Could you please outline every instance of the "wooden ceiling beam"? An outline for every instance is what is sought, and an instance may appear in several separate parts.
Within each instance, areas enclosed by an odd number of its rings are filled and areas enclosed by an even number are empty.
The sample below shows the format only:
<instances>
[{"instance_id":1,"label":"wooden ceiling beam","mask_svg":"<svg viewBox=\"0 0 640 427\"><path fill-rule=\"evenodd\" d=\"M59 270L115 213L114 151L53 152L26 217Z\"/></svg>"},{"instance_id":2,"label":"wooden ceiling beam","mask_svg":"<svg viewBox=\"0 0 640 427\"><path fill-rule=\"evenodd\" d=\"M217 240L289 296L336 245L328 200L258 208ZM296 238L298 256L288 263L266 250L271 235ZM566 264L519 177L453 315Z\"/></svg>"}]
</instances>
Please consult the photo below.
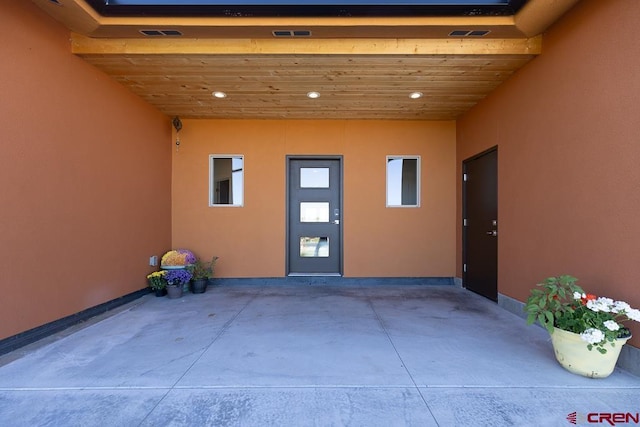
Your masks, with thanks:
<instances>
[{"instance_id":1,"label":"wooden ceiling beam","mask_svg":"<svg viewBox=\"0 0 640 427\"><path fill-rule=\"evenodd\" d=\"M146 55L231 55L235 54L250 55L280 54L287 55L425 55L536 55L541 53L542 37L538 36L532 38L514 39L455 38L449 39L305 39L187 39L183 38L143 39L136 38L124 39L105 39L91 38L72 32L71 39L71 48L73 53L81 56L96 55L121 55L125 54Z\"/></svg>"}]
</instances>

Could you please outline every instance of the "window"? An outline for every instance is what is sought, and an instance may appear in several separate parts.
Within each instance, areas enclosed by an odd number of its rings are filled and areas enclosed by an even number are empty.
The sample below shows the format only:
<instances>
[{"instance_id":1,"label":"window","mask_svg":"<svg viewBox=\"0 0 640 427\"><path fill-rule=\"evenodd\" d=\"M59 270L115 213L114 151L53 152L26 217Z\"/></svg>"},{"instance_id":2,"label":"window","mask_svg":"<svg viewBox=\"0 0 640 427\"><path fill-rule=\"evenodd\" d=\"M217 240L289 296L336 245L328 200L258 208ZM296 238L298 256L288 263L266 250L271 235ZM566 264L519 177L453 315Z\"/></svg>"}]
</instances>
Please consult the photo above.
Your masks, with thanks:
<instances>
[{"instance_id":1,"label":"window","mask_svg":"<svg viewBox=\"0 0 640 427\"><path fill-rule=\"evenodd\" d=\"M329 237L300 237L300 257L321 257L325 258L329 257Z\"/></svg>"},{"instance_id":2,"label":"window","mask_svg":"<svg viewBox=\"0 0 640 427\"><path fill-rule=\"evenodd\" d=\"M387 191L387 207L420 207L420 202L419 198L420 190L420 156L387 156L386 163L387 179L386 183Z\"/></svg>"},{"instance_id":3,"label":"window","mask_svg":"<svg viewBox=\"0 0 640 427\"><path fill-rule=\"evenodd\" d=\"M300 168L300 188L330 188L329 175L329 168Z\"/></svg>"},{"instance_id":4,"label":"window","mask_svg":"<svg viewBox=\"0 0 640 427\"><path fill-rule=\"evenodd\" d=\"M217 206L221 205L232 206L243 206L244 198L243 192L244 182L244 158L240 155L210 155L210 183L209 206Z\"/></svg>"},{"instance_id":5,"label":"window","mask_svg":"<svg viewBox=\"0 0 640 427\"><path fill-rule=\"evenodd\" d=\"M316 222L329 223L329 202L300 202L300 222Z\"/></svg>"}]
</instances>

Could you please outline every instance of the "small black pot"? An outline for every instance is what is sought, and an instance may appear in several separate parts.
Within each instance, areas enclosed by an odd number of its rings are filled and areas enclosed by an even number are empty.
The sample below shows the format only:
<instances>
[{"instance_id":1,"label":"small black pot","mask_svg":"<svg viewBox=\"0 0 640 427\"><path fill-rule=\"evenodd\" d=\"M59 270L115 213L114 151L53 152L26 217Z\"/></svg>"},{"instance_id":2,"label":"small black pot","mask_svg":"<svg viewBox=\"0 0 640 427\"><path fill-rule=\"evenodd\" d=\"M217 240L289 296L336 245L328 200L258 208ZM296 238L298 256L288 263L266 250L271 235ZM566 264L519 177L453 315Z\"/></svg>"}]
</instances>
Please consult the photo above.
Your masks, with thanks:
<instances>
[{"instance_id":1,"label":"small black pot","mask_svg":"<svg viewBox=\"0 0 640 427\"><path fill-rule=\"evenodd\" d=\"M191 289L192 293L203 293L206 291L207 285L208 284L207 279L196 279L191 282Z\"/></svg>"},{"instance_id":2,"label":"small black pot","mask_svg":"<svg viewBox=\"0 0 640 427\"><path fill-rule=\"evenodd\" d=\"M167 293L166 287L161 289L155 289L154 292L156 297L162 297L166 295Z\"/></svg>"}]
</instances>

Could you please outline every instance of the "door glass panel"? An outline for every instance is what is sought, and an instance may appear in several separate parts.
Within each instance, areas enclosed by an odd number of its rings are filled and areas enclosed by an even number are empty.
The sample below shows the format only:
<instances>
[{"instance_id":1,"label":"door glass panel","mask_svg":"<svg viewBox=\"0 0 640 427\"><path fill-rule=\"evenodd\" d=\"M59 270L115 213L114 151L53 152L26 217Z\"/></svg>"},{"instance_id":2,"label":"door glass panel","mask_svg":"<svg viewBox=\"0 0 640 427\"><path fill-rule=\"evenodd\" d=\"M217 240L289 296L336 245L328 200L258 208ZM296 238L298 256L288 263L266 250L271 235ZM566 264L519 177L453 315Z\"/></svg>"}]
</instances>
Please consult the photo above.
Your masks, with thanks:
<instances>
[{"instance_id":1,"label":"door glass panel","mask_svg":"<svg viewBox=\"0 0 640 427\"><path fill-rule=\"evenodd\" d=\"M300 202L300 222L318 222L325 223L329 222L329 202Z\"/></svg>"},{"instance_id":2,"label":"door glass panel","mask_svg":"<svg viewBox=\"0 0 640 427\"><path fill-rule=\"evenodd\" d=\"M300 168L300 184L301 188L329 188L329 168L306 168L302 167L304 168Z\"/></svg>"},{"instance_id":3,"label":"door glass panel","mask_svg":"<svg viewBox=\"0 0 640 427\"><path fill-rule=\"evenodd\" d=\"M300 257L329 257L329 237L300 237Z\"/></svg>"}]
</instances>

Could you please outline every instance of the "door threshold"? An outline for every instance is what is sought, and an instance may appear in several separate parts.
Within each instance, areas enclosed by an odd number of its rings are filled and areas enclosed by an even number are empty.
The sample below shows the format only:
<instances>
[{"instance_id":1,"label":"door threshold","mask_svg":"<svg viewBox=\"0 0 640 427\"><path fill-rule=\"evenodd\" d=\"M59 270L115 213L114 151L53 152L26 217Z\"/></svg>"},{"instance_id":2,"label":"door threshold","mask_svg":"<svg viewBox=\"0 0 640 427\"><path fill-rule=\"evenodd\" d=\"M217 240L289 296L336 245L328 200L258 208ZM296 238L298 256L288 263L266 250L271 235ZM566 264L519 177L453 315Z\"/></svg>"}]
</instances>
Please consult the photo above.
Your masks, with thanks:
<instances>
[{"instance_id":1,"label":"door threshold","mask_svg":"<svg viewBox=\"0 0 640 427\"><path fill-rule=\"evenodd\" d=\"M288 277L342 277L342 274L338 273L290 273L289 272Z\"/></svg>"}]
</instances>

